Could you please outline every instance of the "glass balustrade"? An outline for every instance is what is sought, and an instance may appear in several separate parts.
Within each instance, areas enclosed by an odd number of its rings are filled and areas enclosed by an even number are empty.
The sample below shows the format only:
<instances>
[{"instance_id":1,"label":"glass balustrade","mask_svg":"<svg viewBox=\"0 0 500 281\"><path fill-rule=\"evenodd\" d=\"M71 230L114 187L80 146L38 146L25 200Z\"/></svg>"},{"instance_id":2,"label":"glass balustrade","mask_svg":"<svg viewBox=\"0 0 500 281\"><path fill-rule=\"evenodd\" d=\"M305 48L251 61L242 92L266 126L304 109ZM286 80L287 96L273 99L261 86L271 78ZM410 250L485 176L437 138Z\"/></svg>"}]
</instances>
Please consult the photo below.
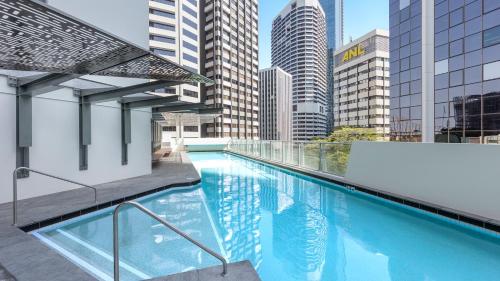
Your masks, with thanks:
<instances>
[{"instance_id":1,"label":"glass balustrade","mask_svg":"<svg viewBox=\"0 0 500 281\"><path fill-rule=\"evenodd\" d=\"M242 140L234 139L229 142L227 146L227 150L235 153L244 155L291 166L299 166L300 168L328 173L337 176L345 177L350 152L351 144L347 143L308 142L293 142L281 141L259 140Z\"/></svg>"}]
</instances>

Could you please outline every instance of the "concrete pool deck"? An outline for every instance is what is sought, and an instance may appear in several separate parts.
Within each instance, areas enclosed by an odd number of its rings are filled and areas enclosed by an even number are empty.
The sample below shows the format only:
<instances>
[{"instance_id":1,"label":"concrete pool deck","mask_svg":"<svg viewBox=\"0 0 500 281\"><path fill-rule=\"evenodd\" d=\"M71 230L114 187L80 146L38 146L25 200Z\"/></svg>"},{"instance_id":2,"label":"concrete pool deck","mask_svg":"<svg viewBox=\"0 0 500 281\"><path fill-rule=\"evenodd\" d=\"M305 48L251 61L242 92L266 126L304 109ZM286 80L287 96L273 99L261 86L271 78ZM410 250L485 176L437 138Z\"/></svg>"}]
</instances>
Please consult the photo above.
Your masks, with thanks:
<instances>
[{"instance_id":1,"label":"concrete pool deck","mask_svg":"<svg viewBox=\"0 0 500 281\"><path fill-rule=\"evenodd\" d=\"M0 280L48 280L53 281L80 280L96 280L96 279L53 249L47 246L33 236L18 227L31 230L62 221L66 219L115 205L124 201L129 200L177 186L187 186L200 183L200 176L185 153L173 153L170 157L153 165L152 174L93 186L97 189L97 204L93 199L93 192L85 188L80 188L19 201L18 223L19 227L12 226L12 203L0 204ZM229 269L238 270L241 266L230 265ZM255 270L247 265L244 270ZM255 279L242 279L241 281L249 281ZM178 280L196 280L183 278ZM231 280L226 278L220 280Z\"/></svg>"}]
</instances>

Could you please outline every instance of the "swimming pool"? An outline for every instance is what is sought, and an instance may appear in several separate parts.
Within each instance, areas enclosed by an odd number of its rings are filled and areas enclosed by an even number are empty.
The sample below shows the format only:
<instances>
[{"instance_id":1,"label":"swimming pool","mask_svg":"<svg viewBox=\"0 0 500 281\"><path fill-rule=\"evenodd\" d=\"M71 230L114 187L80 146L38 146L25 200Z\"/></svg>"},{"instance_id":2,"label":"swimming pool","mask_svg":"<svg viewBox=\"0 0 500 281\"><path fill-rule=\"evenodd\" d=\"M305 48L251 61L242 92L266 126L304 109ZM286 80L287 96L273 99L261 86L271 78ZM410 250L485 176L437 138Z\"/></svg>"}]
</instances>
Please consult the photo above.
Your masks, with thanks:
<instances>
[{"instance_id":1,"label":"swimming pool","mask_svg":"<svg viewBox=\"0 0 500 281\"><path fill-rule=\"evenodd\" d=\"M336 185L229 154L213 152L188 154L203 178L199 185L169 190L137 200L196 239L220 253L232 262L248 259L254 265L263 281L302 280L403 280L407 281L418 280L500 280L500 239L498 235L471 227L465 227L455 222L364 194L347 191ZM135 209L124 209L120 215L121 273L122 280L140 280L218 264L218 261ZM112 281L112 217L110 208L39 230L33 234L100 279Z\"/></svg>"}]
</instances>

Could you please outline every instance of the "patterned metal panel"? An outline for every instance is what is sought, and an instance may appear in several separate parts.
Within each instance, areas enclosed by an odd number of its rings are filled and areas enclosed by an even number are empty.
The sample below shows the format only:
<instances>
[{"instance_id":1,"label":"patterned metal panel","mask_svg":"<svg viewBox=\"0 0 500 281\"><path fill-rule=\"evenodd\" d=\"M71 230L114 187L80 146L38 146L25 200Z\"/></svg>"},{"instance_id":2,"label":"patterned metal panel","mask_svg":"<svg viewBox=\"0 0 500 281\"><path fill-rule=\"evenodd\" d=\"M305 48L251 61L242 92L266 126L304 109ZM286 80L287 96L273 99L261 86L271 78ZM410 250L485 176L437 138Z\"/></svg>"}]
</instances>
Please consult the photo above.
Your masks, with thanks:
<instances>
[{"instance_id":1,"label":"patterned metal panel","mask_svg":"<svg viewBox=\"0 0 500 281\"><path fill-rule=\"evenodd\" d=\"M34 71L74 74L86 74L166 80L180 80L188 82L212 83L209 79L194 73L174 63L153 54L146 50L125 41L72 17L45 4L30 0L0 0L0 68L13 70Z\"/></svg>"}]
</instances>

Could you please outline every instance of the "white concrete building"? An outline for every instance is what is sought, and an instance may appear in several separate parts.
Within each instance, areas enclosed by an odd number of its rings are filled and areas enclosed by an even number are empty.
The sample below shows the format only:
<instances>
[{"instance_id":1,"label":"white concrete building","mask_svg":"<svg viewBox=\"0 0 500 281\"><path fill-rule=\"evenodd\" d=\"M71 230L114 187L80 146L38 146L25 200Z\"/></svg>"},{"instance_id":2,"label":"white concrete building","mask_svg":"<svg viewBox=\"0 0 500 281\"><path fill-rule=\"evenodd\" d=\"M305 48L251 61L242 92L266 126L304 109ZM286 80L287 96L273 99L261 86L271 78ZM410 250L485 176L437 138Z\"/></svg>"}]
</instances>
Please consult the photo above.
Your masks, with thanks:
<instances>
[{"instance_id":1,"label":"white concrete building","mask_svg":"<svg viewBox=\"0 0 500 281\"><path fill-rule=\"evenodd\" d=\"M263 69L259 71L259 105L260 109L259 120L260 124L259 131L260 140L275 140L292 141L292 76L278 67L271 68Z\"/></svg>"},{"instance_id":2,"label":"white concrete building","mask_svg":"<svg viewBox=\"0 0 500 281\"><path fill-rule=\"evenodd\" d=\"M334 95L333 99L334 105L334 126L337 127L343 126L373 128L382 136L388 136L390 128L390 108L389 103L390 99L389 72L389 35L388 31L376 29L336 50L334 54L334 60L335 64L334 73Z\"/></svg>"},{"instance_id":3,"label":"white concrete building","mask_svg":"<svg viewBox=\"0 0 500 281\"><path fill-rule=\"evenodd\" d=\"M200 1L194 0L149 0L149 43L151 51L183 66L197 73L200 73L200 66L202 62L200 59L200 24L199 5ZM163 141L170 143L181 143L183 138L197 138L201 137L201 124L202 120L198 116L170 113L164 115L166 121L161 123L164 127L163 132L164 137ZM181 96L181 100L198 103L201 101L200 96L200 85L196 84L185 84L172 87L156 92L163 92L167 95L174 94Z\"/></svg>"},{"instance_id":4,"label":"white concrete building","mask_svg":"<svg viewBox=\"0 0 500 281\"><path fill-rule=\"evenodd\" d=\"M201 41L204 46L204 65L202 65L202 74L215 81L214 85L206 87L202 92L206 97L206 104L223 108L223 115L207 125L206 130L206 137L226 137L250 139L258 138L258 116L259 112L258 99L258 0L204 0L199 3L204 9L204 14L200 25L204 27L203 37Z\"/></svg>"},{"instance_id":5,"label":"white concrete building","mask_svg":"<svg viewBox=\"0 0 500 281\"><path fill-rule=\"evenodd\" d=\"M272 65L279 67L293 76L293 139L299 141L309 140L314 137L324 137L326 133L327 103L326 97L327 87L327 38L325 14L318 0L292 0L273 21L272 36Z\"/></svg>"}]
</instances>

